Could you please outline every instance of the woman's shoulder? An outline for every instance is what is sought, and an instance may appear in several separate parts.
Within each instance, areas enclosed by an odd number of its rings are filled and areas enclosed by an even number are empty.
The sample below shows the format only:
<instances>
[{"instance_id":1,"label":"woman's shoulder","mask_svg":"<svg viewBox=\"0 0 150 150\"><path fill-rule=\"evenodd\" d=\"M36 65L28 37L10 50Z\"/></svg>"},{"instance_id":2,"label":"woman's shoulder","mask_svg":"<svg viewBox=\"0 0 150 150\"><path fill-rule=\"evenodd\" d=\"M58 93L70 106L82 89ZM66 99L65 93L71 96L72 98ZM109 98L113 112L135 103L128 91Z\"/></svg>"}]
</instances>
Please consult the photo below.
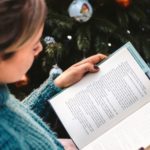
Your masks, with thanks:
<instances>
[{"instance_id":1,"label":"woman's shoulder","mask_svg":"<svg viewBox=\"0 0 150 150\"><path fill-rule=\"evenodd\" d=\"M1 115L0 118L0 142L1 140L0 145L2 141L3 143L3 139L4 141L9 139L12 135L11 132L12 134L12 129L8 124L6 120L5 122L5 120L1 118Z\"/></svg>"},{"instance_id":2,"label":"woman's shoulder","mask_svg":"<svg viewBox=\"0 0 150 150\"><path fill-rule=\"evenodd\" d=\"M0 130L2 132L1 130L4 129L6 130L7 128L5 127L9 126L9 129L11 129L14 121L13 120L15 119L15 115L13 111L11 109L4 105L5 106L0 107Z\"/></svg>"},{"instance_id":3,"label":"woman's shoulder","mask_svg":"<svg viewBox=\"0 0 150 150\"><path fill-rule=\"evenodd\" d=\"M19 139L19 135L17 135L15 131L7 122L8 121L3 121L5 120L0 117L0 149L3 150L7 149L7 150L11 149L9 150L14 149L22 149L23 146L20 137Z\"/></svg>"},{"instance_id":4,"label":"woman's shoulder","mask_svg":"<svg viewBox=\"0 0 150 150\"><path fill-rule=\"evenodd\" d=\"M16 128L14 127L18 125L14 123L17 121L15 121L18 117L18 115L16 111L18 110L19 104L17 106L17 102L14 100L8 99L6 103L4 105L0 106L0 126L2 130L2 127L6 127L8 126L9 129L13 128L11 129ZM6 129L8 128L4 128Z\"/></svg>"}]
</instances>

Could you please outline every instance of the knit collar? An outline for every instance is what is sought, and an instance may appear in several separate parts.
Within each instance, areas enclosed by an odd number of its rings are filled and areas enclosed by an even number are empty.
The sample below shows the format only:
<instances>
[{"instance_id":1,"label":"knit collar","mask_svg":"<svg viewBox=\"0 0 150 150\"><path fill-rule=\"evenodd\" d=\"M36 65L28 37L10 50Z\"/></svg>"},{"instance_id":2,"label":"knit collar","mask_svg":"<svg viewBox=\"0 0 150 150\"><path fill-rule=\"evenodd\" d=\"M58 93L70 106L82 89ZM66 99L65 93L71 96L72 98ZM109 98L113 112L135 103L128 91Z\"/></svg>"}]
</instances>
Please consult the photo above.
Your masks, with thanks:
<instances>
[{"instance_id":1,"label":"knit collar","mask_svg":"<svg viewBox=\"0 0 150 150\"><path fill-rule=\"evenodd\" d=\"M4 105L5 104L7 99L8 99L9 93L9 91L6 85L1 85L0 83L0 106Z\"/></svg>"}]
</instances>

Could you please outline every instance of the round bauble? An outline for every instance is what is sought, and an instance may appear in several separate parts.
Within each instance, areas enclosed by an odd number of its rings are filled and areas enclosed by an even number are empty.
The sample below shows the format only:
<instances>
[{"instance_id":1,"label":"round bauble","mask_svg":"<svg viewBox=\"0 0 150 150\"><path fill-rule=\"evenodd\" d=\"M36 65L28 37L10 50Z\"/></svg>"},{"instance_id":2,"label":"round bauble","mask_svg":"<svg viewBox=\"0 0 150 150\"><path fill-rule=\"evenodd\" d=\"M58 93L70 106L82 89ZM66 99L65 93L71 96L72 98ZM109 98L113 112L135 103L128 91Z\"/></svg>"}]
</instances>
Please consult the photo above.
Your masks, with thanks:
<instances>
[{"instance_id":1,"label":"round bauble","mask_svg":"<svg viewBox=\"0 0 150 150\"><path fill-rule=\"evenodd\" d=\"M131 0L115 0L117 3L118 4L123 7L127 7L131 4Z\"/></svg>"},{"instance_id":2,"label":"round bauble","mask_svg":"<svg viewBox=\"0 0 150 150\"><path fill-rule=\"evenodd\" d=\"M93 13L93 9L91 5L88 1L89 0L74 0L70 5L68 9L69 15L71 17L75 19L76 21L81 22L87 22L91 17Z\"/></svg>"},{"instance_id":3,"label":"round bauble","mask_svg":"<svg viewBox=\"0 0 150 150\"><path fill-rule=\"evenodd\" d=\"M56 64L55 64L52 69L51 69L49 74L50 76L53 80L57 78L55 77L57 77L63 72L61 68L58 68L60 67Z\"/></svg>"}]
</instances>

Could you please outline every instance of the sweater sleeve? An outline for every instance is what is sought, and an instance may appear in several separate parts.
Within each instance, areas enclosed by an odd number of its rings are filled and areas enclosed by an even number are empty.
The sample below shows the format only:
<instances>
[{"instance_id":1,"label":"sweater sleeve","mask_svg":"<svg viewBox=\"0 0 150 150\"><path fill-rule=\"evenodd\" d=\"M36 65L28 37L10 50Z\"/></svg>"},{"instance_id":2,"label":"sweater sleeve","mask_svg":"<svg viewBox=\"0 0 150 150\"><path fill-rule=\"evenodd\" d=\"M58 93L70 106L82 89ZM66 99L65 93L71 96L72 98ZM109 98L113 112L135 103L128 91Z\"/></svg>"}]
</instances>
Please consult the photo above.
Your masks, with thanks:
<instances>
[{"instance_id":1,"label":"sweater sleeve","mask_svg":"<svg viewBox=\"0 0 150 150\"><path fill-rule=\"evenodd\" d=\"M42 114L45 109L46 109L47 105L49 105L47 101L47 100L51 98L55 95L61 91L61 89L55 86L52 79L49 77L40 87L32 92L29 96L25 98L22 102L24 104L32 110L37 114L41 116L43 116Z\"/></svg>"}]
</instances>

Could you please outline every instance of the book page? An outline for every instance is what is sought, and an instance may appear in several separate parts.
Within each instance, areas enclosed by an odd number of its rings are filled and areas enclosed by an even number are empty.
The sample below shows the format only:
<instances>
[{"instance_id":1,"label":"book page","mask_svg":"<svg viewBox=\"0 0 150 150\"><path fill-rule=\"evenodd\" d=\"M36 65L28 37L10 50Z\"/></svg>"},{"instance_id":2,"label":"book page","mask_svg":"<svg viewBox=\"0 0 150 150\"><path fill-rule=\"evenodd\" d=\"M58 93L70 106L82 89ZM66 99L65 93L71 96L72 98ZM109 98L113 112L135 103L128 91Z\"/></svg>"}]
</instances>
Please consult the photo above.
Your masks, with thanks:
<instances>
[{"instance_id":1,"label":"book page","mask_svg":"<svg viewBox=\"0 0 150 150\"><path fill-rule=\"evenodd\" d=\"M140 109L128 117L117 125L101 136L93 142L86 146L83 150L138 150L142 147L148 147L146 146L150 145L150 103L148 103Z\"/></svg>"},{"instance_id":2,"label":"book page","mask_svg":"<svg viewBox=\"0 0 150 150\"><path fill-rule=\"evenodd\" d=\"M124 119L134 112L147 103L150 97L150 81L141 68L137 63L131 54L125 46L122 49L118 51L111 57L100 65L100 72L93 74L88 75L82 80L78 83L65 90L60 94L53 98L50 102L60 119L66 129L76 144L79 149L83 148L97 138Z\"/></svg>"}]
</instances>

